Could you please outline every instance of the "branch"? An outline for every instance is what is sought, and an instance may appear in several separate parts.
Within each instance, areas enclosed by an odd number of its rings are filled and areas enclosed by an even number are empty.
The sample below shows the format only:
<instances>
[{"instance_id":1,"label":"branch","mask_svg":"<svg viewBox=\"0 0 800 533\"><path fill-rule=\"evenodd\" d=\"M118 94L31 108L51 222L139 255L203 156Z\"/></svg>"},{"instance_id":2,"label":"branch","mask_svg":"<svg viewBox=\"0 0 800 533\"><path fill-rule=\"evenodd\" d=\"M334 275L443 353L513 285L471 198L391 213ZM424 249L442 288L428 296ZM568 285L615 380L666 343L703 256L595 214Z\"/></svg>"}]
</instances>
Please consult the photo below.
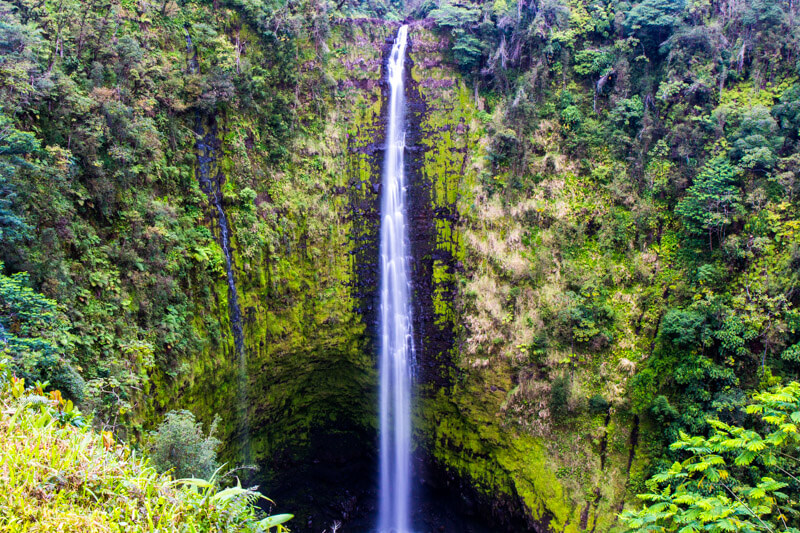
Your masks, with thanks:
<instances>
[{"instance_id":1,"label":"branch","mask_svg":"<svg viewBox=\"0 0 800 533\"><path fill-rule=\"evenodd\" d=\"M773 532L773 530L757 515L755 513L750 507L723 482L719 483L744 507L750 512L752 516L756 518L768 531Z\"/></svg>"},{"instance_id":2,"label":"branch","mask_svg":"<svg viewBox=\"0 0 800 533\"><path fill-rule=\"evenodd\" d=\"M777 465L773 465L785 474L790 477L797 482L800 483L800 479L797 478L793 475L781 467L776 464Z\"/></svg>"}]
</instances>

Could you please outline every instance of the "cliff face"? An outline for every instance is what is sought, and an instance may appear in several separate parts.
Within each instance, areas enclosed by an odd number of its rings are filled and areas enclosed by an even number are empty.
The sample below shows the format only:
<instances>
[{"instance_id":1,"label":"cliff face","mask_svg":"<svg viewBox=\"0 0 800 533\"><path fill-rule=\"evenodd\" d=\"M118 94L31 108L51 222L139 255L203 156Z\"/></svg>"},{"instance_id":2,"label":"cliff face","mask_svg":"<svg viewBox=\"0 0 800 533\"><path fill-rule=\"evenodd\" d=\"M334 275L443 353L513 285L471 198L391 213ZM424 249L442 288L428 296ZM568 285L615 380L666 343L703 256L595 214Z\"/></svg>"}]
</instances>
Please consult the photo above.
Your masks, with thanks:
<instances>
[{"instance_id":1,"label":"cliff face","mask_svg":"<svg viewBox=\"0 0 800 533\"><path fill-rule=\"evenodd\" d=\"M396 27L385 23L344 21L333 27L327 48L343 51L323 66L333 79L325 129L295 141L292 160L280 173L280 193L270 198L275 210L297 198L285 215L294 230L272 256L245 263L236 260L248 360L253 459L263 468L260 475L313 522L368 513L377 429L374 361L377 308L379 211L385 111L384 59ZM416 415L418 472L434 487L448 487L479 503L495 523L514 531L522 527L538 530L593 529L598 516L613 516L612 507L622 502L628 453L626 430L619 431L618 462L606 466L608 446L589 446L587 460L604 463L605 475L621 479L619 485L601 486L590 478L577 482L556 475L564 458L548 448L546 441L521 431L508 422L505 407L509 393L518 385L511 369L477 367L464 346L470 333L464 326L476 312L461 295L466 280L476 276L463 235L476 223L482 224L477 184L487 142L484 124L476 118L478 101L446 58L448 43L420 23L412 27L408 69L410 202L419 393ZM181 387L180 404L208 413L230 410L235 395L232 339L225 353L228 374L201 370ZM558 437L560 446L580 437L567 431ZM341 476L360 481L349 487L336 486ZM231 435L228 457L235 457L238 440ZM326 215L330 221L325 231L309 232L307 226L323 227ZM219 286L220 310L226 309L224 286ZM314 59L304 69L321 68ZM211 394L211 390L227 390L225 395ZM309 206L328 206L318 213ZM313 174L314 187L305 182Z\"/></svg>"},{"instance_id":2,"label":"cliff face","mask_svg":"<svg viewBox=\"0 0 800 533\"><path fill-rule=\"evenodd\" d=\"M254 174L255 204L277 223L267 248L245 259L238 236L248 230L233 216L232 232L234 272L242 314L248 395L246 408L252 461L260 468L252 478L282 495L281 507L294 507L304 521L303 527L326 526L320 520L358 514L355 502L370 490L377 433L376 380L374 349L377 273L377 237L383 126L382 61L387 38L393 34L394 26L378 22L344 21L331 27L325 59L309 50L299 68L303 71L323 71L325 76L324 117L318 117L320 126L297 136L288 148L291 155L279 168L259 165L257 152L246 146L247 116L218 116L216 176L233 197L243 167ZM189 408L209 420L216 413L236 413L238 408L236 353L227 309L229 292L218 280L215 290L220 319L220 344L196 358L192 370L177 379L155 385L154 409ZM234 416L223 424L224 460L241 461L244 438ZM356 480L353 485L341 483L342 478Z\"/></svg>"},{"instance_id":3,"label":"cliff face","mask_svg":"<svg viewBox=\"0 0 800 533\"><path fill-rule=\"evenodd\" d=\"M375 342L377 308L379 207L386 95L383 63L397 24L365 19L314 22L302 31L285 21L268 21L247 3L233 2L166 4L160 9L118 1L83 14L81 2L67 2L62 20L20 7L19 20L41 24L43 38L30 34L31 55L19 59L44 95L34 98L31 91L3 97L15 105L17 127L39 132L41 167L21 166L19 192L36 227L36 240L2 253L9 269L30 271L38 289L65 304L76 339L70 360L89 382L87 406L97 409L98 417L135 440L169 409L188 408L207 424L220 414L221 460L234 464L247 455L261 469L252 476L285 508L298 514L297 530L326 528L330 519L368 515L377 440ZM412 24L407 85L411 236L419 394L415 415L418 472L430 487L451 487L498 525L513 530L606 530L624 497L630 420L611 414L581 421L583 426L541 437L510 423L509 400L519 383L507 359L485 366L472 348L480 313L468 291L489 269L466 239L498 223L485 211L479 180L488 141L482 104L448 60L448 43L423 23ZM581 445L588 478L559 473L574 457L557 451L602 426L608 431L596 444ZM490 350L509 340L480 340Z\"/></svg>"},{"instance_id":4,"label":"cliff face","mask_svg":"<svg viewBox=\"0 0 800 533\"><path fill-rule=\"evenodd\" d=\"M488 271L478 246L467 241L480 230L518 222L515 214L506 213L506 221L492 219L483 209L486 200L478 176L485 171L485 150L489 143L485 119L480 118L482 104L448 61L448 42L421 23L412 24L408 69L408 168L412 185L409 190L415 307L414 314L418 366L419 400L416 413L418 473L431 487L447 487L480 507L496 526L515 530L608 530L624 501L637 438L637 422L629 416L607 412L584 416L576 428L556 427L546 433L536 433L518 425L514 409L509 409L521 384L514 363L503 357L489 365L474 356L475 323L481 312L465 289ZM383 118L377 109L348 134L348 170L351 187L351 207L360 227L355 233L356 269L355 291L368 337L375 329L378 218ZM515 340L483 340L489 351ZM576 460L583 463L580 471L575 469Z\"/></svg>"},{"instance_id":5,"label":"cliff face","mask_svg":"<svg viewBox=\"0 0 800 533\"><path fill-rule=\"evenodd\" d=\"M611 410L576 417L576 425L567 427L552 423L543 431L532 430L519 412L519 391L530 383L518 373L518 352L527 350L530 340L518 337L535 328L515 326L516 316L529 312L519 297L514 305L515 273L509 273L507 249L485 251L485 242L495 239L515 240L528 227L537 227L538 222L516 212L511 204L494 213L480 179L488 173L486 159L489 140L484 100L477 98L448 60L449 41L416 23L411 34L409 95L412 136L410 166L416 187L411 198L414 262L420 393L415 419L420 473L432 486L443 486L462 495L467 507L477 507L497 526L513 531L605 531L613 527L616 514L625 502L637 442L638 422L628 414L616 414ZM486 311L480 300L497 297L498 286L510 301L499 304L510 308L508 316L489 317L498 335L482 338ZM474 287L488 279L491 283L477 294ZM583 371L577 370L575 381L584 381ZM516 268L525 271L526 258Z\"/></svg>"}]
</instances>

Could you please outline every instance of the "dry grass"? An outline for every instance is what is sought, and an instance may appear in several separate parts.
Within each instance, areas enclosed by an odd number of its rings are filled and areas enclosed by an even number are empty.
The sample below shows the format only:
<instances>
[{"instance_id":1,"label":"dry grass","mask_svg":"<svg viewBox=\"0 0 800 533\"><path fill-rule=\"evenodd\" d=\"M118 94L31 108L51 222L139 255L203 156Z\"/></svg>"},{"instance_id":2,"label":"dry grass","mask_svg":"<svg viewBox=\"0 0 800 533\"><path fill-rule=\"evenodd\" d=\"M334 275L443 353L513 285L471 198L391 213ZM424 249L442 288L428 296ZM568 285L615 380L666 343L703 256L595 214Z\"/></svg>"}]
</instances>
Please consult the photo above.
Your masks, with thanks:
<instances>
[{"instance_id":1,"label":"dry grass","mask_svg":"<svg viewBox=\"0 0 800 533\"><path fill-rule=\"evenodd\" d=\"M507 288L499 285L496 279L488 275L480 275L469 282L466 293L474 295L475 301L475 312L469 314L466 318L467 325L470 335L467 341L467 353L472 354L479 353L491 345L506 314L503 303L507 296Z\"/></svg>"},{"instance_id":2,"label":"dry grass","mask_svg":"<svg viewBox=\"0 0 800 533\"><path fill-rule=\"evenodd\" d=\"M549 401L551 394L551 383L530 378L522 378L518 387L511 392L504 407L505 414L532 435L537 436L545 436L549 434L551 429L549 406Z\"/></svg>"}]
</instances>

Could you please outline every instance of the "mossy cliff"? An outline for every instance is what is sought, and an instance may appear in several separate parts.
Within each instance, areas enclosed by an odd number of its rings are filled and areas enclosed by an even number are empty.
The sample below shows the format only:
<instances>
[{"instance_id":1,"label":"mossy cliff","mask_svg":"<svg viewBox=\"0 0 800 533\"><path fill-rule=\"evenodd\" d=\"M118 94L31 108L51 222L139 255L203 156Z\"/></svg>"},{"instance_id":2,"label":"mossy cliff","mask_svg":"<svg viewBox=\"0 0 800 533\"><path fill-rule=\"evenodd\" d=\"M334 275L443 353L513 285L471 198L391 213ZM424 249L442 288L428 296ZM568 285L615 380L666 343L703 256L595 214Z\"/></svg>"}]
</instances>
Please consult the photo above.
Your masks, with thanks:
<instances>
[{"instance_id":1,"label":"mossy cliff","mask_svg":"<svg viewBox=\"0 0 800 533\"><path fill-rule=\"evenodd\" d=\"M205 120L214 122L216 156L212 173L224 194L223 206L231 222L235 280L242 314L249 394L246 399L252 459L261 469L254 477L270 487L295 486L289 500L302 507L317 492L318 505L327 505L325 490L313 485L331 480L300 480L315 461L333 463L355 478L368 476L377 430L374 350L372 346L377 259L376 237L383 126L381 89L383 46L395 27L390 24L348 20L332 26L322 54L310 42L300 49L302 71L321 71L326 90L319 102L302 102L322 109L298 109L309 114L309 125L291 144L289 158L276 167L261 158L252 136L252 116L216 115ZM242 399L237 390L238 369L228 309L229 291L221 276L211 288L218 340L193 359L190 370L175 380L157 382L151 389L156 409L189 408L208 421L217 413L237 413ZM227 444L222 458L233 461L241 460L244 440L237 415L225 417L221 436ZM268 222L269 234L259 236L264 248L249 244L251 228L265 229L253 214ZM216 216L209 205L208 225L219 239ZM250 188L254 198L242 198L241 191ZM245 203L255 201L255 214ZM345 502L346 495L331 496ZM311 118L311 114L322 111L324 115Z\"/></svg>"},{"instance_id":2,"label":"mossy cliff","mask_svg":"<svg viewBox=\"0 0 800 533\"><path fill-rule=\"evenodd\" d=\"M537 323L530 323L532 299L527 286L534 268L518 243L526 226L537 227L528 207L503 206L487 195L484 182L492 173L487 163L491 103L479 97L452 66L448 40L417 22L411 30L409 99L413 140L409 149L414 188L411 204L417 326L420 396L415 418L422 469L431 484L448 486L492 516L495 524L512 530L561 531L609 531L616 522L615 516L628 497L629 473L637 463L638 421L629 414L619 414L611 407L572 416L568 426L548 419L549 384L544 377L546 391L528 392L542 378L519 373L536 347ZM593 391L605 394L626 376L609 379L606 363L598 360L590 369L573 366L573 382L582 382L583 394ZM641 335L646 343L653 332L645 330ZM540 404L530 418L534 400ZM540 290L549 289L548 284L539 282Z\"/></svg>"},{"instance_id":3,"label":"mossy cliff","mask_svg":"<svg viewBox=\"0 0 800 533\"><path fill-rule=\"evenodd\" d=\"M290 159L264 176L259 169L269 167L247 143L248 117L218 115L219 175L232 221L236 279L243 317L250 392L248 403L253 459L263 468L260 477L276 487L296 486L288 496L310 527L326 516L363 514L365 487L336 490L326 498L321 487L343 472L355 478L370 479L376 434L375 348L380 190L387 89L384 79L385 57L397 25L367 20L334 24L325 43L328 50L322 59L309 44L301 66L304 71L323 70L326 84L325 114L292 142ZM493 213L481 185L488 142L485 105L449 62L447 41L420 22L412 26L408 64L410 206L415 306L414 313L420 389L416 414L418 471L433 485L450 487L477 502L499 527L545 531L609 530L626 493L636 427L633 418L605 412L577 417L568 429L554 424L539 432L525 427L517 413L521 384L514 359L502 354L507 345L525 345L527 341L514 338L506 316L490 317L500 325L498 337L476 338L487 312L480 298L497 298L515 279L504 254L488 255L479 242L500 231L513 240L516 229ZM193 371L174 388L157 386L160 406L186 406L209 418L212 413L236 412L236 366L223 277L212 289L223 342L195 360ZM258 213L276 223L267 252L246 255L238 238L247 219L237 194L247 186L255 190ZM228 459L239 456L236 420L225 423ZM312 466L312 459L336 465L327 474ZM297 472L312 479L297 489ZM482 282L489 285L478 295L473 286Z\"/></svg>"},{"instance_id":4,"label":"mossy cliff","mask_svg":"<svg viewBox=\"0 0 800 533\"><path fill-rule=\"evenodd\" d=\"M139 443L169 409L188 408L207 424L220 415L221 460L235 464L248 454L261 469L253 476L274 499L299 514L295 530L328 528L327 520L369 514L377 437L375 348L380 186L386 106L385 57L398 23L367 19L331 19L322 7L310 3L294 16L241 1L140 3L118 0L101 5L65 0L63 8L1 5L15 42L1 73L15 83L3 89L2 125L11 128L19 159L2 159L14 172L14 191L36 236L0 250L8 272L29 271L32 286L64 305L61 361L39 372L34 353L13 354L17 367L29 377L67 381L55 371L65 367L82 376L70 392L121 438ZM486 194L488 130L493 101L484 102L452 66L448 41L423 23L413 23L408 65L410 207L419 392L416 414L419 471L430 484L453 486L509 528L606 529L624 495L632 421L610 411L574 418L572 426L527 427L518 410L549 376L521 376L514 359L524 345L528 356L539 349L524 327L534 300L516 289L520 251L486 248L485 243L518 242L522 222L558 219L569 204L496 205ZM243 352L237 354L226 255L221 245L229 244L231 271L241 314ZM560 175L548 198L566 198L566 177ZM593 391L603 387L587 369L577 373ZM229 230L227 242L221 235L223 214Z\"/></svg>"}]
</instances>

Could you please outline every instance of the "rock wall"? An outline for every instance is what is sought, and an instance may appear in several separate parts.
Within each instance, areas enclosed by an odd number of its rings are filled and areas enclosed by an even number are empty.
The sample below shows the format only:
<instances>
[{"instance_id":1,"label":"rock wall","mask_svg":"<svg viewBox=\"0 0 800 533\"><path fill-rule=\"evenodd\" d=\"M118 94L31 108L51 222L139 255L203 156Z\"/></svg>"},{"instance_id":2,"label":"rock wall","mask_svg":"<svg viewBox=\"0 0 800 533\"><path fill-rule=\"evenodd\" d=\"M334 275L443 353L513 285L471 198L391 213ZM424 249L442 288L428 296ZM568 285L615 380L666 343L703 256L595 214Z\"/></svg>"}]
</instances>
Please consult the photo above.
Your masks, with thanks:
<instances>
[{"instance_id":1,"label":"rock wall","mask_svg":"<svg viewBox=\"0 0 800 533\"><path fill-rule=\"evenodd\" d=\"M420 474L433 486L448 487L462 496L465 510L479 508L497 528L512 531L608 531L614 527L616 514L626 499L631 468L635 468L636 425L629 415L620 414L583 418L576 427L561 428L546 438L520 428L507 405L520 385L513 359L497 358L490 365L472 356L467 345L474 337L475 308L464 294L471 280L485 275L485 265L475 259L466 237L477 228L492 228L498 223L487 216L478 176L486 171L486 148L489 143L482 100L452 66L448 42L419 22L411 32L409 97L414 134L410 163L418 184L412 199L414 264L420 373L420 399L415 417L419 446L418 461ZM481 341L489 353L498 340L505 346L514 339L499 338ZM575 475L577 456L588 475Z\"/></svg>"},{"instance_id":2,"label":"rock wall","mask_svg":"<svg viewBox=\"0 0 800 533\"><path fill-rule=\"evenodd\" d=\"M217 115L212 168L203 170L217 177L231 224L231 242L247 359L247 407L253 463L260 469L250 476L284 504L313 527L315 516L342 516L356 511L345 507L355 489L341 484L342 477L368 481L373 468L377 421L376 375L373 345L377 256L376 236L383 126L381 61L386 38L393 33L394 24L346 22L333 26L327 45L335 52L321 55L310 47L304 53L303 70L323 69L328 83L324 124L296 136L290 160L276 168L263 160L249 136L258 117ZM221 415L219 437L225 444L221 459L235 465L244 456L236 416L238 367L229 315L227 285L221 275L213 286L201 288L210 292L208 314L217 318L211 327L199 319L196 327L207 340L205 347L175 378L166 374L156 377L148 392L150 420L170 408L188 408L209 424L215 415ZM269 243L256 253L247 253L242 238L248 229L239 196L246 186L255 190L257 214L274 222L274 233L261 237ZM207 205L206 222L220 243L213 205ZM367 492L372 483L358 483Z\"/></svg>"},{"instance_id":3,"label":"rock wall","mask_svg":"<svg viewBox=\"0 0 800 533\"><path fill-rule=\"evenodd\" d=\"M298 515L294 530L321 530L333 520L369 516L374 481L377 441L375 346L377 309L380 188L385 122L385 56L398 25L367 19L334 23L322 54L310 45L303 51L303 72L322 70L326 85L325 119L296 137L289 161L275 168L261 160L249 137L254 116L218 116L219 170L224 205L230 210L235 271L243 318L247 362L252 455L260 470L254 477L282 507ZM462 295L468 278L476 274L467 260L466 227L482 222L476 191L487 139L475 94L449 61L448 44L423 23L411 25L407 91L409 132L407 165L411 177L410 204L419 396L415 412L417 472L429 486L450 488L461 496L464 506L489 517L498 529L513 531L609 531L616 508L623 499L630 462L630 420L610 417L605 445L591 450L597 473L591 478L577 483L560 475L565 459L553 453L553 444L511 425L504 404L518 383L509 365L477 366L464 350L470 309ZM228 316L227 288L221 276L213 287L205 287L217 324L197 323L211 340L177 381L165 376L151 388L150 412L176 407L190 408L208 422L215 413L236 413L236 359ZM240 237L245 218L238 197L244 187L254 188L259 215L275 222L264 251L248 255ZM234 462L242 455L233 420L222 418L223 460ZM582 427L553 437L568 447ZM297 112L312 115L320 110L302 108ZM209 205L208 226L215 227ZM612 482L599 484L604 475Z\"/></svg>"}]
</instances>

